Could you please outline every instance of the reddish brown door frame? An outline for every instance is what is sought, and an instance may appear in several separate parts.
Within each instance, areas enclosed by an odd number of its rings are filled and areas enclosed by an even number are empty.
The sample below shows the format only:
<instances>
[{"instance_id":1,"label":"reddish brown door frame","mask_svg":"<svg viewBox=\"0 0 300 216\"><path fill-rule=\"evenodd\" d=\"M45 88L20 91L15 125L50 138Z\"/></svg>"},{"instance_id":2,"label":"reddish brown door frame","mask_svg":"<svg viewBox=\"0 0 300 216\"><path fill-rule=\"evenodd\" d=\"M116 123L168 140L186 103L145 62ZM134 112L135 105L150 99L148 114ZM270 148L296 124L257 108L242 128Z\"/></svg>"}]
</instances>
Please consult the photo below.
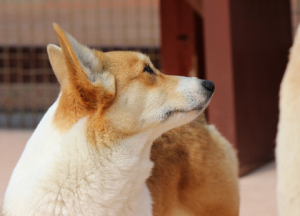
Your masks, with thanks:
<instances>
[{"instance_id":1,"label":"reddish brown door frame","mask_svg":"<svg viewBox=\"0 0 300 216\"><path fill-rule=\"evenodd\" d=\"M208 111L208 118L238 150L241 169L241 173L245 173L274 158L274 148L277 124L278 108L278 95L279 85L287 62L288 50L291 44L290 2L286 0L271 0L259 1L237 0L203 0L203 29L201 23L201 19L195 19L195 13L189 5L183 0L161 0L162 65L165 73L180 75L189 75L189 71L197 71L197 61L199 65L199 75L215 82L216 86L216 92ZM199 42L203 30L204 34L204 49Z\"/></svg>"},{"instance_id":2,"label":"reddish brown door frame","mask_svg":"<svg viewBox=\"0 0 300 216\"><path fill-rule=\"evenodd\" d=\"M188 76L190 71L197 71L196 76L212 80L216 83L217 91L223 94L215 94L209 109L211 113L208 117L211 122L217 122L218 127L222 132L232 143L236 144L235 129L234 100L233 87L233 76L231 60L231 48L229 26L229 8L222 10L226 5L225 1L221 1L211 12L216 15L216 19L205 20L205 25L214 25L214 28L206 28L205 36L209 45L205 53L206 62L204 61L203 30L202 18L197 15L188 3L183 0L160 0L161 16L162 64L165 73L170 74ZM222 37L222 40L216 40L214 39ZM207 72L213 71L213 73L204 73ZM215 35L211 38L209 35ZM207 65L205 70L205 64ZM221 120L229 119L225 121Z\"/></svg>"},{"instance_id":3,"label":"reddish brown door frame","mask_svg":"<svg viewBox=\"0 0 300 216\"><path fill-rule=\"evenodd\" d=\"M292 33L290 7L290 0L269 0L259 1L237 0L230 0L232 55L234 78L235 107L237 147L239 151L239 156L242 174L274 158L275 137L276 137L278 117L278 97L280 84L288 59L288 55L289 49L292 43ZM209 0L205 0L208 4L212 4Z\"/></svg>"},{"instance_id":4,"label":"reddish brown door frame","mask_svg":"<svg viewBox=\"0 0 300 216\"><path fill-rule=\"evenodd\" d=\"M208 0L203 2L205 6L203 9L205 48L205 53L206 65L205 72L206 78L215 82L216 88L216 92L209 107L209 113L208 115L210 122L214 123L226 138L237 148L236 131L236 125L234 89L234 80L232 56L232 52L230 20L230 14L228 0L217 1L213 0L214 4Z\"/></svg>"},{"instance_id":5,"label":"reddish brown door frame","mask_svg":"<svg viewBox=\"0 0 300 216\"><path fill-rule=\"evenodd\" d=\"M194 12L190 6L183 0L161 0L160 2L161 32L161 39L162 49L161 47L162 66L164 73L176 75L182 75L187 76L194 73L195 75L196 65L196 60L195 31L195 27Z\"/></svg>"}]
</instances>

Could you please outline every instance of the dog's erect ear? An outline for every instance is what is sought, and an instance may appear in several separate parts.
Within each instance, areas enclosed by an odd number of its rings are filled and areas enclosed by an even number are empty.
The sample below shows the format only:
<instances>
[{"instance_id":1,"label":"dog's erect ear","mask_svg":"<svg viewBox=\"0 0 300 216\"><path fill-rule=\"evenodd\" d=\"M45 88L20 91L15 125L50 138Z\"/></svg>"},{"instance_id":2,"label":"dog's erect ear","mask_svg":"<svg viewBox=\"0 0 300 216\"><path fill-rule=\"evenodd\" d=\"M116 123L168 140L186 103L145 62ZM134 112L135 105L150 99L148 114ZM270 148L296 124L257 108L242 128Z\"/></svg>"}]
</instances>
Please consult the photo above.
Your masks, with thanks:
<instances>
[{"instance_id":1,"label":"dog's erect ear","mask_svg":"<svg viewBox=\"0 0 300 216\"><path fill-rule=\"evenodd\" d=\"M95 50L90 49L76 41L72 36L62 30L60 26L54 23L53 25L61 46L61 48L54 45L48 45L48 52L50 61L57 78L63 89L64 85L71 85L78 91L80 95L84 97L84 101L88 101L95 100L95 88L99 88L99 95L108 94L111 96L106 98L113 98L115 93L115 77L109 72L105 70L105 66L106 58L105 54L98 51L96 57ZM87 98L90 96L94 98Z\"/></svg>"},{"instance_id":2,"label":"dog's erect ear","mask_svg":"<svg viewBox=\"0 0 300 216\"><path fill-rule=\"evenodd\" d=\"M50 44L47 46L47 50L50 62L56 76L61 86L63 86L67 85L68 81L68 69L65 63L63 54L61 48L53 44Z\"/></svg>"}]
</instances>

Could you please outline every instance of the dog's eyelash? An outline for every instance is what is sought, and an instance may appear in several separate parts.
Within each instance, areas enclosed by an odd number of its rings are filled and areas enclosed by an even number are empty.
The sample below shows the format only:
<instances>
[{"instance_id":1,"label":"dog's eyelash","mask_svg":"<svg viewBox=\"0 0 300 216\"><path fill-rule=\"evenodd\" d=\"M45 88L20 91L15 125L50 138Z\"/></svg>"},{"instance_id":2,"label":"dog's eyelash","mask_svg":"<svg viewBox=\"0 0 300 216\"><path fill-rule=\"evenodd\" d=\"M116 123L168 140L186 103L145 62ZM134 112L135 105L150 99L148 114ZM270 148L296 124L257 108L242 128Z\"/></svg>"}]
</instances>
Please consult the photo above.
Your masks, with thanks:
<instances>
[{"instance_id":1,"label":"dog's eyelash","mask_svg":"<svg viewBox=\"0 0 300 216\"><path fill-rule=\"evenodd\" d=\"M155 73L152 69L148 64L146 64L143 70L143 72L146 72L150 74L154 74L155 76Z\"/></svg>"}]
</instances>

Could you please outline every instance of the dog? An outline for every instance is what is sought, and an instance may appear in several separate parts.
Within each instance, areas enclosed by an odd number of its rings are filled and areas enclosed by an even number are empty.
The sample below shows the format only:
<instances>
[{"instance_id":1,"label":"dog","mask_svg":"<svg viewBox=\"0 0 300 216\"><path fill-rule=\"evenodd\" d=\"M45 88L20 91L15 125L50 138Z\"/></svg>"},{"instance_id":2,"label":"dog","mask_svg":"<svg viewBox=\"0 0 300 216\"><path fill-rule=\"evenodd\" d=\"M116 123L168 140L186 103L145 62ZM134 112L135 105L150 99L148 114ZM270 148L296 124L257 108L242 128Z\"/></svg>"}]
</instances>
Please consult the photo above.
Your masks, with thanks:
<instances>
[{"instance_id":1,"label":"dog","mask_svg":"<svg viewBox=\"0 0 300 216\"><path fill-rule=\"evenodd\" d=\"M153 200L153 215L162 216L196 216L200 215L207 216L239 216L239 197L238 174L238 163L235 151L232 146L218 131L213 125L208 125L202 113L197 119L189 124L173 129L165 133L155 141L152 147L151 158L154 162L154 166L151 177L147 181Z\"/></svg>"},{"instance_id":2,"label":"dog","mask_svg":"<svg viewBox=\"0 0 300 216\"><path fill-rule=\"evenodd\" d=\"M283 79L281 83L280 92L279 108L280 112L279 117L278 129L276 141L277 144L276 149L277 177L278 216L296 216L300 215L300 176L299 172L300 166L300 162L299 158L300 152L299 138L300 124L300 28L299 26L290 53L289 61Z\"/></svg>"},{"instance_id":3,"label":"dog","mask_svg":"<svg viewBox=\"0 0 300 216\"><path fill-rule=\"evenodd\" d=\"M152 201L151 192L154 199L158 199L156 193L164 184L154 189L153 178L149 180L147 187L146 181L151 174L153 163L150 159L151 148L154 140L170 129L181 126L193 120L202 113L209 103L215 88L213 82L194 78L166 75L157 70L152 64L148 57L138 52L124 51L104 52L90 49L78 42L58 25L53 25L61 46L51 45L47 47L50 62L60 85L61 89L58 99L48 110L29 140L21 157L12 174L3 202L3 212L4 216L27 215L103 215L107 216L126 215L140 215L147 216L153 213L152 205L157 205L157 200ZM163 152L156 152L151 156L167 153ZM162 148L157 142L156 149ZM153 162L159 163L159 158Z\"/></svg>"}]
</instances>

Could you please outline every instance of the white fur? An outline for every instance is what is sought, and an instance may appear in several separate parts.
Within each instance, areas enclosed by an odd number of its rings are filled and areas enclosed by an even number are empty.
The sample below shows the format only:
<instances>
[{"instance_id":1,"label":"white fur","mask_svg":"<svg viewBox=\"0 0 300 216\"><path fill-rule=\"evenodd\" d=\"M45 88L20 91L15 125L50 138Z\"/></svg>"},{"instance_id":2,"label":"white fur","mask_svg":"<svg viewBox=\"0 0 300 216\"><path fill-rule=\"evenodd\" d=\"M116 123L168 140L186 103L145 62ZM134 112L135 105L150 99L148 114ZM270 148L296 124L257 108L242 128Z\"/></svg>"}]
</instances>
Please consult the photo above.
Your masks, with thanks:
<instances>
[{"instance_id":1,"label":"white fur","mask_svg":"<svg viewBox=\"0 0 300 216\"><path fill-rule=\"evenodd\" d=\"M85 134L85 119L81 119L70 131L62 135L51 126L52 117L57 106L57 101L49 110L27 144L24 152L14 171L5 196L4 211L7 215L105 215L109 216L122 215L151 215L151 200L149 192L145 184L146 179L150 176L152 165L150 158L150 150L152 142L152 131L147 131L142 133L121 142L115 145L111 148L104 148L99 150L99 152L95 152L92 145L87 142Z\"/></svg>"},{"instance_id":2,"label":"white fur","mask_svg":"<svg viewBox=\"0 0 300 216\"><path fill-rule=\"evenodd\" d=\"M179 81L178 86L176 90L179 95L183 95L185 101L181 101L176 98L173 100L168 101L163 105L158 114L158 118L162 118L166 110L171 110L175 109L180 111L175 113L172 117L168 119L167 124L172 127L167 130L172 128L177 127L183 124L185 124L193 120L196 116L200 114L200 111L202 111L206 108L210 101L210 95L209 97L207 92L202 85L202 80L194 77L178 77ZM192 110L198 107L203 107L197 110ZM165 132L166 130L162 130Z\"/></svg>"},{"instance_id":3,"label":"white fur","mask_svg":"<svg viewBox=\"0 0 300 216\"><path fill-rule=\"evenodd\" d=\"M94 51L83 45L78 42L77 41L77 40L67 33L66 34L68 39L74 51L79 62L84 69L86 73L88 78L93 84L97 85L98 81L99 82L110 90L112 90L114 86L114 81L113 76L111 76L109 72L105 71L103 71L102 65L95 56Z\"/></svg>"},{"instance_id":4,"label":"white fur","mask_svg":"<svg viewBox=\"0 0 300 216\"><path fill-rule=\"evenodd\" d=\"M188 110L192 109L197 106L198 106L200 102L203 106L204 106L208 104L207 99L211 97L207 97L203 92L207 92L206 91L202 85L202 81L199 79L195 77L180 77L180 82L178 86L177 91L182 94L183 94L187 101L187 107L184 107L184 109Z\"/></svg>"}]
</instances>

